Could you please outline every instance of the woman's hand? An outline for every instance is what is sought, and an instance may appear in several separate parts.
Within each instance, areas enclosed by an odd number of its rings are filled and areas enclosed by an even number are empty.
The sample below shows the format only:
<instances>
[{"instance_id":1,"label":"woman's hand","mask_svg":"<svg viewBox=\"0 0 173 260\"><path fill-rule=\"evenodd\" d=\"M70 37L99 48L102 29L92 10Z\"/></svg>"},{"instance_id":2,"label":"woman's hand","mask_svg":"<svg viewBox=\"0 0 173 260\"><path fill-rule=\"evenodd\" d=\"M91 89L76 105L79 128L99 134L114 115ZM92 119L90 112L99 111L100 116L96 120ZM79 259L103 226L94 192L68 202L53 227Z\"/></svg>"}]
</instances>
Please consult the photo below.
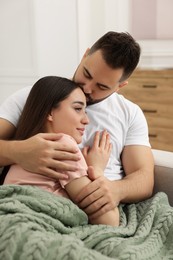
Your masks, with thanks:
<instances>
[{"instance_id":1,"label":"woman's hand","mask_svg":"<svg viewBox=\"0 0 173 260\"><path fill-rule=\"evenodd\" d=\"M93 145L90 149L90 147L84 147L82 151L83 154L85 159L88 166L93 166L95 173L98 176L103 175L103 171L104 171L108 162L110 155L112 147L112 145L110 142L110 137L106 130L104 130L101 135L99 131L97 131L94 138ZM100 171L102 174L99 174ZM97 173L98 171L98 175Z\"/></svg>"}]
</instances>

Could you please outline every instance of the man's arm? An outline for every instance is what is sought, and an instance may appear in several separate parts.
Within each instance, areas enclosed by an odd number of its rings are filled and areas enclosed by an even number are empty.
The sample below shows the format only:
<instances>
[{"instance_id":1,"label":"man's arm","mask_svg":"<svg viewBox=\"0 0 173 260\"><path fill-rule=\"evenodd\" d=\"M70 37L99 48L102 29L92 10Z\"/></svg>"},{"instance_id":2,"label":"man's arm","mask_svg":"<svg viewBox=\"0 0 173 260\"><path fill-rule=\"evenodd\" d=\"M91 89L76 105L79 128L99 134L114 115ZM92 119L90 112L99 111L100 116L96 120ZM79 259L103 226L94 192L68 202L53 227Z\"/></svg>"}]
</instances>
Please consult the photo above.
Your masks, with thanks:
<instances>
[{"instance_id":1,"label":"man's arm","mask_svg":"<svg viewBox=\"0 0 173 260\"><path fill-rule=\"evenodd\" d=\"M56 169L64 171L69 170L75 171L76 170L74 166L60 161L63 160L77 160L79 159L74 148L67 145L62 145L57 140L61 138L61 134L39 134L32 137L28 139L20 141L8 141L14 134L15 128L10 122L4 119L0 119L0 166L10 165L16 163L22 166L23 168L32 172L35 172L58 179L61 178L61 179L66 178L66 175L57 173Z\"/></svg>"},{"instance_id":2,"label":"man's arm","mask_svg":"<svg viewBox=\"0 0 173 260\"><path fill-rule=\"evenodd\" d=\"M122 155L122 162L124 169L126 175L122 181L121 193L121 197L120 201L127 203L136 202L149 198L152 195L154 183L154 161L152 153L150 148L146 146L130 146L130 145L125 147L123 152ZM124 191L124 187L128 189Z\"/></svg>"},{"instance_id":3,"label":"man's arm","mask_svg":"<svg viewBox=\"0 0 173 260\"><path fill-rule=\"evenodd\" d=\"M94 175L90 176L94 181L90 184L77 196L76 201L81 208L85 208L85 212L90 215L94 218L114 208L121 202L127 203L131 203L143 200L149 198L152 194L153 187L154 183L154 163L152 154L150 148L146 146L134 145L132 146L126 146L123 151L122 156L122 162L125 172L126 176L122 180L114 181L110 181L105 177L100 177L94 180Z\"/></svg>"}]
</instances>

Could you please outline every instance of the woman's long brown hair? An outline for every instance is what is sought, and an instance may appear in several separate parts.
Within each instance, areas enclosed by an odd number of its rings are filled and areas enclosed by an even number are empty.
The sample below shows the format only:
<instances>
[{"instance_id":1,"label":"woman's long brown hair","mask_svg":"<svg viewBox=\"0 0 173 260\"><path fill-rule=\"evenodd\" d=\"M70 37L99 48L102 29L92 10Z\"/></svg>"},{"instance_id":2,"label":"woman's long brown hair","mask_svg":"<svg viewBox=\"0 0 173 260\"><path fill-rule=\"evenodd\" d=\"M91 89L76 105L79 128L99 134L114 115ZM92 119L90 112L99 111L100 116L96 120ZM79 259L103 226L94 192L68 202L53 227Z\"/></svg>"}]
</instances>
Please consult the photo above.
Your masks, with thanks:
<instances>
[{"instance_id":1,"label":"woman's long brown hair","mask_svg":"<svg viewBox=\"0 0 173 260\"><path fill-rule=\"evenodd\" d=\"M16 140L23 140L28 138L38 133L44 132L44 127L46 119L48 115L51 111L51 109L57 107L60 103L62 101L68 97L73 90L79 87L76 83L68 79L60 77L54 76L48 76L43 78L42 78L37 81L32 88L28 97L22 113L17 126L16 132L14 138Z\"/></svg>"}]
</instances>

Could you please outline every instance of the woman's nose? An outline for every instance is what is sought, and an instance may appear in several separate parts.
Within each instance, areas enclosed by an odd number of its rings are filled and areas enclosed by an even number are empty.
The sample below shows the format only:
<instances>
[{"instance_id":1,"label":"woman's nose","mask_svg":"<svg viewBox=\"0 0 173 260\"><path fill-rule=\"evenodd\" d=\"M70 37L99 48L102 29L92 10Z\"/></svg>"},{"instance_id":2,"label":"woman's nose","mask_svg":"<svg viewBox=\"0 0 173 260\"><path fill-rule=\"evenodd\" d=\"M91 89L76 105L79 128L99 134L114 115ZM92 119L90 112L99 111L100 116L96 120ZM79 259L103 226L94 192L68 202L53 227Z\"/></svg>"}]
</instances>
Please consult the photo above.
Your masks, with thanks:
<instances>
[{"instance_id":1,"label":"woman's nose","mask_svg":"<svg viewBox=\"0 0 173 260\"><path fill-rule=\"evenodd\" d=\"M82 121L84 124L89 124L89 119L87 115L88 114L85 114Z\"/></svg>"}]
</instances>

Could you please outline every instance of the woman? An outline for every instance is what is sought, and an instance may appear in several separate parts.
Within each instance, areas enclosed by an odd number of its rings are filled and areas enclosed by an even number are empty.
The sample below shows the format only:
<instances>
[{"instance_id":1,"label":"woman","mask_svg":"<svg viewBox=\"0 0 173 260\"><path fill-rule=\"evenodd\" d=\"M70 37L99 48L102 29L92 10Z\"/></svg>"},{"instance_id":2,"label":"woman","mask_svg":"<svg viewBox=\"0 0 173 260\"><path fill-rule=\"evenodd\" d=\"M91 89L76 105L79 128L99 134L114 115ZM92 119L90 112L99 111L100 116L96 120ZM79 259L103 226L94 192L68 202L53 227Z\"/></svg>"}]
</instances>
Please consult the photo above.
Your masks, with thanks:
<instances>
[{"instance_id":1,"label":"woman","mask_svg":"<svg viewBox=\"0 0 173 260\"><path fill-rule=\"evenodd\" d=\"M62 137L57 142L69 143L77 149L79 157L79 160L69 162L76 165L77 170L74 172L66 172L68 179L58 181L54 179L27 171L22 168L18 165L12 165L9 170L5 179L4 184L33 185L47 190L52 193L72 199L75 203L75 198L82 188L92 181L87 176L87 170L88 168L86 162L93 167L98 177L102 175L108 161L111 149L111 145L109 140L109 136L106 131L104 131L100 140L99 132L95 134L94 145L91 149L90 156L85 155L85 160L77 144L81 143L85 127L89 122L88 118L85 111L86 105L86 99L84 94L79 85L70 80L64 78L53 76L49 76L40 79L36 82L31 90L20 118L14 138L16 140L23 140L33 136L33 135L46 132L51 133L62 133ZM114 210L110 211L101 216L96 219L89 219L91 224L107 224L115 226L119 225L119 213L117 208ZM95 158L97 157L97 160L92 159ZM93 152L93 158L92 157L92 150ZM96 151L100 151L97 154Z\"/></svg>"}]
</instances>

